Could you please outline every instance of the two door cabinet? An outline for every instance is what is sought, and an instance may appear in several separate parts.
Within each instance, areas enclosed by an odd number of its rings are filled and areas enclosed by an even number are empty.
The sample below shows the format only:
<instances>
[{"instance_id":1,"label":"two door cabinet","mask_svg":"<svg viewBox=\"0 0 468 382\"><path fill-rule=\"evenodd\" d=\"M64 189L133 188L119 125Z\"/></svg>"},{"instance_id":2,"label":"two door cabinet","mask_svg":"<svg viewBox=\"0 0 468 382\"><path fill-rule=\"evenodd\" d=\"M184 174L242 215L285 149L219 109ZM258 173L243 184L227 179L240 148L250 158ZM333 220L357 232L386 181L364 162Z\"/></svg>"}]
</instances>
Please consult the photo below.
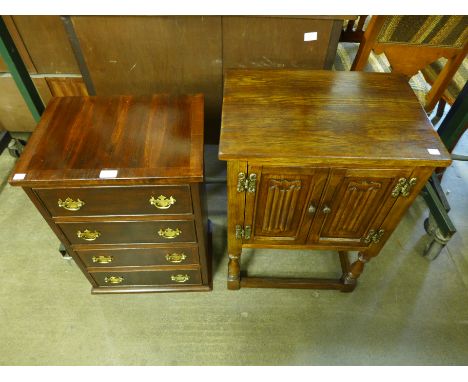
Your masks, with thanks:
<instances>
[{"instance_id":1,"label":"two door cabinet","mask_svg":"<svg viewBox=\"0 0 468 382\"><path fill-rule=\"evenodd\" d=\"M365 263L378 254L405 212L422 188L435 167L447 166L450 162L448 155L405 80L390 74L342 73L319 71L282 70L236 70L228 73L225 86L220 151L220 158L228 161L228 288L237 289L241 286L254 287L325 288L352 291ZM343 275L336 279L317 279L261 277L240 277L240 260L243 247L253 248L334 250L338 251ZM358 259L350 265L348 251L358 251Z\"/></svg>"}]
</instances>

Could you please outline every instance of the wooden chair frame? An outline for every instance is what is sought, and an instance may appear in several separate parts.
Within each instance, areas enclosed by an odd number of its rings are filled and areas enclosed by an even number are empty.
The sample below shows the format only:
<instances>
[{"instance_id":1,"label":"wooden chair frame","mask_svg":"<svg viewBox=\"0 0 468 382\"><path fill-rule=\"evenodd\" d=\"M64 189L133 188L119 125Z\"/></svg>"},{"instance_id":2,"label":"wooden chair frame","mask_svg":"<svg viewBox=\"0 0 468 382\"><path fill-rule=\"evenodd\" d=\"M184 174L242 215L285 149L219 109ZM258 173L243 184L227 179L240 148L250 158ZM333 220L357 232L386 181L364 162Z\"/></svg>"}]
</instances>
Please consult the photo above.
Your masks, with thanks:
<instances>
[{"instance_id":1,"label":"wooden chair frame","mask_svg":"<svg viewBox=\"0 0 468 382\"><path fill-rule=\"evenodd\" d=\"M413 45L401 43L381 43L377 41L379 33L384 23L386 16L372 16L368 26L362 36L358 52L352 65L351 70L356 71L363 70L366 64L372 49L377 54L385 53L393 72L400 73L410 78L426 66L442 57L447 58L447 62L441 72L432 85L432 88L426 96L426 103L425 107L426 111L431 111L435 106L442 96L453 76L460 66L468 52L468 41L462 48L438 47L422 45ZM404 60L400 59L404 56Z\"/></svg>"}]
</instances>

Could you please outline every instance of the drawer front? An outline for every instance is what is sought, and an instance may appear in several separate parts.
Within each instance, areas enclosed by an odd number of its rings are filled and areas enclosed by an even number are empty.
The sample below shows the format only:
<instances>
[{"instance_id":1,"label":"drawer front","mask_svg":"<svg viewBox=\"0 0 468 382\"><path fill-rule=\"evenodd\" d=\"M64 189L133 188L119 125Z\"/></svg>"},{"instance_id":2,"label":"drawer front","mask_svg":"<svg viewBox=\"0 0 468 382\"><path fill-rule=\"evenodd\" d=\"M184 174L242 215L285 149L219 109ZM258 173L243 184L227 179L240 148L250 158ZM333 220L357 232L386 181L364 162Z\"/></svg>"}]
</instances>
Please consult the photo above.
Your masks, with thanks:
<instances>
[{"instance_id":1,"label":"drawer front","mask_svg":"<svg viewBox=\"0 0 468 382\"><path fill-rule=\"evenodd\" d=\"M146 187L99 187L79 188L45 189L38 188L34 190L52 216L85 216L108 215L129 215L152 214L183 214L192 213L192 205L189 185L166 186L161 185Z\"/></svg>"},{"instance_id":2,"label":"drawer front","mask_svg":"<svg viewBox=\"0 0 468 382\"><path fill-rule=\"evenodd\" d=\"M87 267L116 267L161 265L159 266L178 265L182 266L199 264L198 251L198 247L182 247L173 246L162 248L144 248L114 249L100 250L76 251Z\"/></svg>"},{"instance_id":3,"label":"drawer front","mask_svg":"<svg viewBox=\"0 0 468 382\"><path fill-rule=\"evenodd\" d=\"M99 286L111 287L128 286L163 285L169 285L173 286L180 285L200 285L201 281L200 270L185 270L162 271L151 271L147 270L143 271L125 272L89 272Z\"/></svg>"},{"instance_id":4,"label":"drawer front","mask_svg":"<svg viewBox=\"0 0 468 382\"><path fill-rule=\"evenodd\" d=\"M72 244L115 244L138 243L159 243L170 244L180 242L196 242L196 237L194 223L193 221L158 220L160 221L136 221L114 222L94 222L72 223L58 223L59 226Z\"/></svg>"}]
</instances>

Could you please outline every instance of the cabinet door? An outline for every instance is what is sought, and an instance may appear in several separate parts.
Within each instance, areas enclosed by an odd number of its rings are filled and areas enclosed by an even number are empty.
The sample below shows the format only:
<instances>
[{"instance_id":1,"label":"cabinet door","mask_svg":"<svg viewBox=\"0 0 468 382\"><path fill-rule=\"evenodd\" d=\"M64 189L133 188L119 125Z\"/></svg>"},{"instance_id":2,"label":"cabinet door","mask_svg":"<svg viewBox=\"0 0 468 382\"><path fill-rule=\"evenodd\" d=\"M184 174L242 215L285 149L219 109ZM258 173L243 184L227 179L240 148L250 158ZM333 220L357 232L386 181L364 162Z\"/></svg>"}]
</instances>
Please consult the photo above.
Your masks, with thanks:
<instances>
[{"instance_id":1,"label":"cabinet door","mask_svg":"<svg viewBox=\"0 0 468 382\"><path fill-rule=\"evenodd\" d=\"M400 178L408 178L412 170L392 169L333 169L329 177L324 194L308 236L308 242L313 243L362 247L367 245L364 241L365 236L372 230L379 230L388 213L396 200L392 193Z\"/></svg>"},{"instance_id":2,"label":"cabinet door","mask_svg":"<svg viewBox=\"0 0 468 382\"><path fill-rule=\"evenodd\" d=\"M245 227L250 227L251 231L250 239L244 239L244 243L281 244L304 244L314 215L314 208L318 205L327 177L328 169L306 169L294 168L249 166L249 174L255 173L257 177L257 184L256 193L247 193L245 212Z\"/></svg>"}]
</instances>

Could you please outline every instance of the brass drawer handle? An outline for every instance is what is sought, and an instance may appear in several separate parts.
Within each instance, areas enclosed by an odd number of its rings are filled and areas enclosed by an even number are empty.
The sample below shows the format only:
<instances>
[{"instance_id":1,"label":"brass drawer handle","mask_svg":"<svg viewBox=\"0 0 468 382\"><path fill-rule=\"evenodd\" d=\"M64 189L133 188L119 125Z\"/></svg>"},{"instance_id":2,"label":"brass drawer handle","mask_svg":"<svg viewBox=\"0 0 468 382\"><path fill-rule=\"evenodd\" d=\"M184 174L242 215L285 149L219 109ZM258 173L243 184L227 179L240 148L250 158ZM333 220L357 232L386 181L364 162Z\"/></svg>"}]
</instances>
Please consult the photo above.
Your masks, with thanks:
<instances>
[{"instance_id":1,"label":"brass drawer handle","mask_svg":"<svg viewBox=\"0 0 468 382\"><path fill-rule=\"evenodd\" d=\"M331 208L329 206L325 205L322 211L324 214L330 214L331 212Z\"/></svg>"},{"instance_id":2,"label":"brass drawer handle","mask_svg":"<svg viewBox=\"0 0 468 382\"><path fill-rule=\"evenodd\" d=\"M92 259L93 263L103 264L107 264L112 262L114 258L112 257L114 256L105 256L101 255L99 256L93 256Z\"/></svg>"},{"instance_id":3,"label":"brass drawer handle","mask_svg":"<svg viewBox=\"0 0 468 382\"><path fill-rule=\"evenodd\" d=\"M119 284L123 282L124 280L124 278L119 276L111 276L109 277L105 277L104 281L106 282L104 283L115 284Z\"/></svg>"},{"instance_id":4,"label":"brass drawer handle","mask_svg":"<svg viewBox=\"0 0 468 382\"><path fill-rule=\"evenodd\" d=\"M155 206L156 208L161 209L167 209L171 207L171 205L175 204L176 200L176 199L171 196L168 199L165 195L161 195L156 199L152 196L149 200L150 204Z\"/></svg>"},{"instance_id":5,"label":"brass drawer handle","mask_svg":"<svg viewBox=\"0 0 468 382\"><path fill-rule=\"evenodd\" d=\"M77 231L77 237L87 241L93 241L97 239L101 234L99 231L95 230L96 231L91 231L87 229L83 230L85 231Z\"/></svg>"},{"instance_id":6,"label":"brass drawer handle","mask_svg":"<svg viewBox=\"0 0 468 382\"><path fill-rule=\"evenodd\" d=\"M80 210L81 207L85 205L85 203L79 199L75 201L69 197L67 197L64 202L60 199L58 199L58 206L65 209L69 211L76 211Z\"/></svg>"},{"instance_id":7,"label":"brass drawer handle","mask_svg":"<svg viewBox=\"0 0 468 382\"><path fill-rule=\"evenodd\" d=\"M188 257L183 253L174 253L170 254L166 254L166 256L165 257L168 262L175 263L180 263L184 261Z\"/></svg>"},{"instance_id":8,"label":"brass drawer handle","mask_svg":"<svg viewBox=\"0 0 468 382\"><path fill-rule=\"evenodd\" d=\"M171 275L171 280L175 282L182 283L183 283L189 280L190 278L187 274L183 275L184 274L178 274L176 275Z\"/></svg>"},{"instance_id":9,"label":"brass drawer handle","mask_svg":"<svg viewBox=\"0 0 468 382\"><path fill-rule=\"evenodd\" d=\"M180 235L183 232L177 228L174 230L170 228L165 228L167 229L160 229L158 232L159 236L160 236L167 239L173 239Z\"/></svg>"}]
</instances>

